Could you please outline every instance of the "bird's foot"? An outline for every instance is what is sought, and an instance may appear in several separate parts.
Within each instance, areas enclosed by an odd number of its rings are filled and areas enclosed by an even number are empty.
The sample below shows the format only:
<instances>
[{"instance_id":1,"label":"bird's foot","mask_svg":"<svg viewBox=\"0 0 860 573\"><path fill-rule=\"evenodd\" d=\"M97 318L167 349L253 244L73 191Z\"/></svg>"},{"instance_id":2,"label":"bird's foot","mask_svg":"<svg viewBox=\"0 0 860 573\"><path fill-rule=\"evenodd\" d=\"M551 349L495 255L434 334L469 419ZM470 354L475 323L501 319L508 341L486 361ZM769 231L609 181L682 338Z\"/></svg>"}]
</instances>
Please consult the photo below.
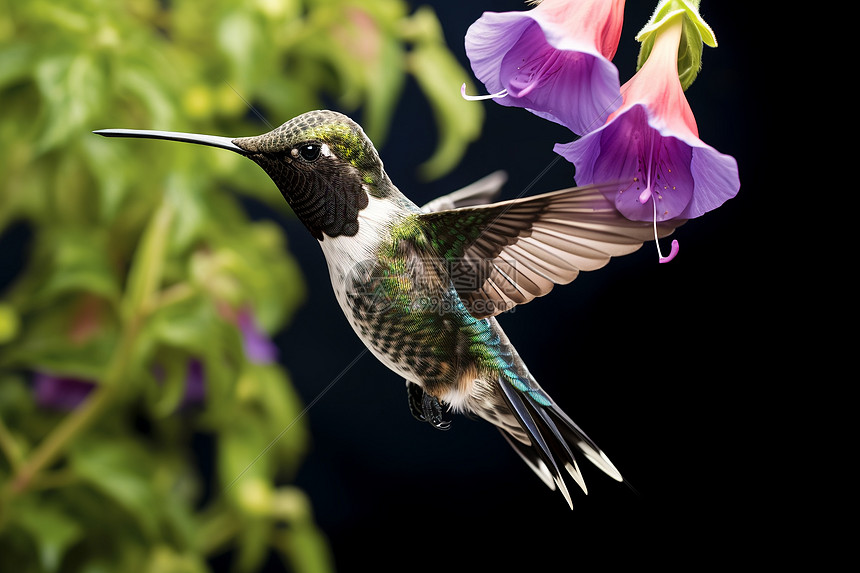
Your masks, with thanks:
<instances>
[{"instance_id":1,"label":"bird's foot","mask_svg":"<svg viewBox=\"0 0 860 573\"><path fill-rule=\"evenodd\" d=\"M441 430L447 430L450 428L451 422L443 418L443 407L441 402L435 397L425 393L422 401L423 417L435 428Z\"/></svg>"},{"instance_id":2,"label":"bird's foot","mask_svg":"<svg viewBox=\"0 0 860 573\"><path fill-rule=\"evenodd\" d=\"M430 423L435 429L444 430L449 430L451 422L443 418L443 404L436 397L426 393L421 387L416 384L407 382L408 401L411 413L417 420Z\"/></svg>"}]
</instances>

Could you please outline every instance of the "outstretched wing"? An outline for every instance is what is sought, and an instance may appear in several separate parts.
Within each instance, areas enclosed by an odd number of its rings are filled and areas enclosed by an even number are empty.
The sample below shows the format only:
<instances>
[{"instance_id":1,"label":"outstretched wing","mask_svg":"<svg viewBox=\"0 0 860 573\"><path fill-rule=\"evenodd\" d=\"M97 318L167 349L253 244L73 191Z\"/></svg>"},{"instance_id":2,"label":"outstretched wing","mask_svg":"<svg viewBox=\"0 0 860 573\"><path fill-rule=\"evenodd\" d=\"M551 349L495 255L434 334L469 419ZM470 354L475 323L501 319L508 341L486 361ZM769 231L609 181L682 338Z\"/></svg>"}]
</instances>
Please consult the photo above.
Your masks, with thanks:
<instances>
[{"instance_id":1,"label":"outstretched wing","mask_svg":"<svg viewBox=\"0 0 860 573\"><path fill-rule=\"evenodd\" d=\"M461 189L435 199L422 206L421 211L426 212L432 212L452 209L469 206L487 204L495 200L507 179L506 172L499 170L488 175Z\"/></svg>"},{"instance_id":2,"label":"outstretched wing","mask_svg":"<svg viewBox=\"0 0 860 573\"><path fill-rule=\"evenodd\" d=\"M622 216L603 193L618 190L619 184L572 188L536 196L486 205L445 210L419 215L432 248L447 261L458 294L471 314L479 318L493 316L546 294L557 284L567 284L576 278L580 271L594 270L605 265L611 257L628 254L638 249L644 241L655 238L653 222L631 221ZM657 231L659 237L667 236L685 221L673 220L658 224Z\"/></svg>"}]
</instances>

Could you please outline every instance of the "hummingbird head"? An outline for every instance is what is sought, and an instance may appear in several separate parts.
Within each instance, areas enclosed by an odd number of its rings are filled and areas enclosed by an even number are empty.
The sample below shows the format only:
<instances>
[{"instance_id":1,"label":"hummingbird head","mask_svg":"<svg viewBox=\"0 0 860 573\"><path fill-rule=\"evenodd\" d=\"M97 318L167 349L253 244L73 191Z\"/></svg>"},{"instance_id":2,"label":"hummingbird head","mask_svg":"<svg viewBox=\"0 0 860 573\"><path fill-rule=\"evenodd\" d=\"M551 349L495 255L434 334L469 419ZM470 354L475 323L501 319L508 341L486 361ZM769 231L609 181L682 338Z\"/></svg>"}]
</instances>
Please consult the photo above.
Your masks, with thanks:
<instances>
[{"instance_id":1,"label":"hummingbird head","mask_svg":"<svg viewBox=\"0 0 860 573\"><path fill-rule=\"evenodd\" d=\"M358 212L368 206L370 194L382 198L392 187L375 148L360 126L345 115L333 111L321 110L303 114L260 136L233 139L232 143L241 149L269 175L298 216L316 238L323 240L323 234L333 237L342 235L353 236L358 232Z\"/></svg>"},{"instance_id":2,"label":"hummingbird head","mask_svg":"<svg viewBox=\"0 0 860 573\"><path fill-rule=\"evenodd\" d=\"M224 137L156 131L126 130L102 130L95 133L111 137L141 137L190 142L227 149L243 155L257 163L271 178L299 218L314 236L322 241L324 237L353 236L359 231L358 212L368 206L370 197L384 198L397 193L385 172L377 151L361 127L347 116L333 111L319 110L305 113L262 135L232 139Z\"/></svg>"}]
</instances>

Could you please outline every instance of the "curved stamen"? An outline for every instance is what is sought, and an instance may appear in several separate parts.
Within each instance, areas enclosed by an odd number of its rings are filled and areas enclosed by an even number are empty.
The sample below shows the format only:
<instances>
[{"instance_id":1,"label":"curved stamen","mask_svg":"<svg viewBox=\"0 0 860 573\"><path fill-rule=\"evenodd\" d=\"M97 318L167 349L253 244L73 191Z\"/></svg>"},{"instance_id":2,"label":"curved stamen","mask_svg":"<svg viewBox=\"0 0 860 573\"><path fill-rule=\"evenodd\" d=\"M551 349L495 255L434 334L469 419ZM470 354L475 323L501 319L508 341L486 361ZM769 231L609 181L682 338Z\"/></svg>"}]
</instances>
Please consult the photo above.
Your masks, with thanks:
<instances>
[{"instance_id":1,"label":"curved stamen","mask_svg":"<svg viewBox=\"0 0 860 573\"><path fill-rule=\"evenodd\" d=\"M653 226L655 242L658 251L659 263L665 263L669 262L675 258L679 251L679 244L677 240L672 240L670 254L664 257L660 248L657 225L657 213L656 198L652 190L651 173L652 167L655 167L654 148L654 139L650 137L648 145L648 155L646 172L645 176L646 180L646 188L639 194L638 200L643 206L650 198L653 205Z\"/></svg>"},{"instance_id":2,"label":"curved stamen","mask_svg":"<svg viewBox=\"0 0 860 573\"><path fill-rule=\"evenodd\" d=\"M669 262L675 258L679 251L679 242L674 238L672 241L670 254L666 257L662 257L659 259L659 263L665 263ZM658 250L659 252L659 245Z\"/></svg>"},{"instance_id":3,"label":"curved stamen","mask_svg":"<svg viewBox=\"0 0 860 573\"><path fill-rule=\"evenodd\" d=\"M679 244L677 240L673 240L671 244L671 250L669 255L664 257L660 248L657 229L657 222L656 199L651 195L653 206L653 223L655 242L658 251L659 263L667 263L674 259L679 251Z\"/></svg>"},{"instance_id":4,"label":"curved stamen","mask_svg":"<svg viewBox=\"0 0 860 573\"><path fill-rule=\"evenodd\" d=\"M507 90L503 89L499 92L494 94L490 94L481 96L470 95L466 94L466 86L464 82L461 87L461 96L465 99L469 101L477 101L489 99L501 98L507 96Z\"/></svg>"}]
</instances>

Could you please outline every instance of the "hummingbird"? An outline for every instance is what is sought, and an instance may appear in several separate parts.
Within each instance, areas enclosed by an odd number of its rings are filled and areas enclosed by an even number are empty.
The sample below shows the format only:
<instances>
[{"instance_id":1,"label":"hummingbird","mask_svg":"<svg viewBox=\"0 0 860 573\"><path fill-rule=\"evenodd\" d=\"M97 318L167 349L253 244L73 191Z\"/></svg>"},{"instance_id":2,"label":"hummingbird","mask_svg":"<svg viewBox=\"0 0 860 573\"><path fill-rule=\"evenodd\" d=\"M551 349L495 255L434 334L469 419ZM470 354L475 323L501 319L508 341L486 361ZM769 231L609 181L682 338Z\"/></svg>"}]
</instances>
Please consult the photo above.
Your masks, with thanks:
<instances>
[{"instance_id":1,"label":"hummingbird","mask_svg":"<svg viewBox=\"0 0 860 573\"><path fill-rule=\"evenodd\" d=\"M497 172L468 187L419 206L405 196L388 177L378 152L359 124L343 114L325 109L304 113L262 135L235 138L154 130L105 129L93 132L106 137L152 138L212 146L241 154L259 165L269 176L301 222L318 241L327 262L334 295L353 330L375 357L406 382L408 406L415 417L443 431L449 428L448 412L478 417L496 426L513 449L551 490L558 489L573 510L567 479L572 479L587 495L587 489L576 458L583 456L613 480L624 480L607 456L540 386L499 324L497 315L548 293L557 284L569 284L581 272L603 267L611 257L629 254L659 233L650 223L626 220L605 196L614 196L620 184L636 193L639 180L571 188L505 201L495 201L505 176ZM660 223L659 234L665 237L681 222Z\"/></svg>"}]
</instances>

